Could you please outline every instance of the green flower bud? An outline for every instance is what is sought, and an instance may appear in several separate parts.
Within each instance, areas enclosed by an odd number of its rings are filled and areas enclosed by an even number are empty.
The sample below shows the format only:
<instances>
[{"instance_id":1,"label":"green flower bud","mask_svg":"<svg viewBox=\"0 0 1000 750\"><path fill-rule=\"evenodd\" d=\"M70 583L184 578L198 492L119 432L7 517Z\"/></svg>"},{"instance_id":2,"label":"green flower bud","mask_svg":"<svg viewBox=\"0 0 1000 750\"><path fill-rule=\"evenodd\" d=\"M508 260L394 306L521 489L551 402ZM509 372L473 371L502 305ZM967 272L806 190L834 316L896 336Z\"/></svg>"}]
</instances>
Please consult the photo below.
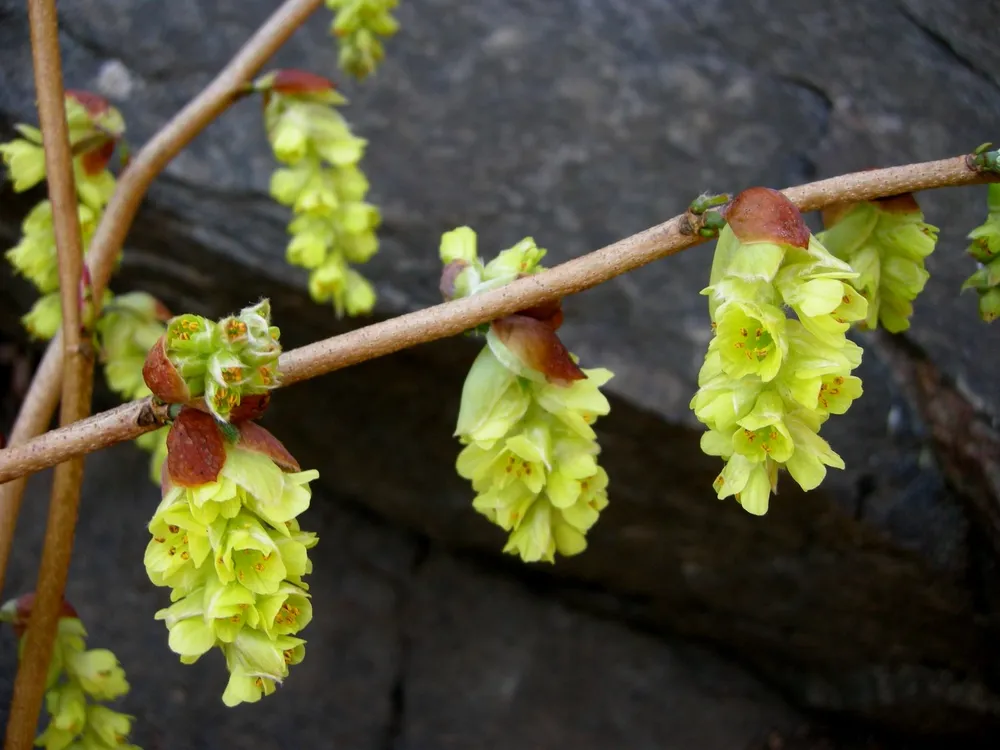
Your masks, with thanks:
<instances>
[{"instance_id":1,"label":"green flower bud","mask_svg":"<svg viewBox=\"0 0 1000 750\"><path fill-rule=\"evenodd\" d=\"M455 261L463 261L469 264L479 262L477 251L477 235L470 227L463 226L442 234L439 253L442 263L446 265Z\"/></svg>"},{"instance_id":2,"label":"green flower bud","mask_svg":"<svg viewBox=\"0 0 1000 750\"><path fill-rule=\"evenodd\" d=\"M987 323L995 321L1000 314L1000 287L993 287L980 294L978 306L980 317Z\"/></svg>"},{"instance_id":3,"label":"green flower bud","mask_svg":"<svg viewBox=\"0 0 1000 750\"><path fill-rule=\"evenodd\" d=\"M363 172L354 164L347 164L342 166L333 173L338 197L344 202L355 202L364 200L369 188L369 183Z\"/></svg>"},{"instance_id":4,"label":"green flower bud","mask_svg":"<svg viewBox=\"0 0 1000 750\"><path fill-rule=\"evenodd\" d=\"M965 281L961 288L964 291L971 288L983 292L993 287L1000 285L1000 262L993 261L979 267L976 272Z\"/></svg>"},{"instance_id":5,"label":"green flower bud","mask_svg":"<svg viewBox=\"0 0 1000 750\"><path fill-rule=\"evenodd\" d=\"M528 237L522 240L512 247L500 252L495 259L486 264L484 271L484 279L489 280L500 279L511 280L521 275L529 275L541 270L540 262L545 255L547 251L537 246L532 238Z\"/></svg>"},{"instance_id":6,"label":"green flower bud","mask_svg":"<svg viewBox=\"0 0 1000 750\"><path fill-rule=\"evenodd\" d=\"M283 205L289 206L294 205L305 188L313 174L315 169L315 162L302 162L291 168L279 169L273 173L270 181L269 192L274 199Z\"/></svg>"},{"instance_id":7,"label":"green flower bud","mask_svg":"<svg viewBox=\"0 0 1000 750\"><path fill-rule=\"evenodd\" d=\"M336 232L331 220L303 215L296 218L289 226L289 230L292 236L287 249L286 258L290 264L312 270L320 267L324 263L332 240L335 236Z\"/></svg>"},{"instance_id":8,"label":"green flower bud","mask_svg":"<svg viewBox=\"0 0 1000 750\"><path fill-rule=\"evenodd\" d=\"M362 275L350 268L347 272L343 304L346 312L349 316L356 316L370 313L376 301L376 296L374 288Z\"/></svg>"},{"instance_id":9,"label":"green flower bud","mask_svg":"<svg viewBox=\"0 0 1000 750\"><path fill-rule=\"evenodd\" d=\"M339 237L339 248L348 262L361 264L368 261L376 254L379 245L377 236L373 228L357 234L347 234Z\"/></svg>"}]
</instances>

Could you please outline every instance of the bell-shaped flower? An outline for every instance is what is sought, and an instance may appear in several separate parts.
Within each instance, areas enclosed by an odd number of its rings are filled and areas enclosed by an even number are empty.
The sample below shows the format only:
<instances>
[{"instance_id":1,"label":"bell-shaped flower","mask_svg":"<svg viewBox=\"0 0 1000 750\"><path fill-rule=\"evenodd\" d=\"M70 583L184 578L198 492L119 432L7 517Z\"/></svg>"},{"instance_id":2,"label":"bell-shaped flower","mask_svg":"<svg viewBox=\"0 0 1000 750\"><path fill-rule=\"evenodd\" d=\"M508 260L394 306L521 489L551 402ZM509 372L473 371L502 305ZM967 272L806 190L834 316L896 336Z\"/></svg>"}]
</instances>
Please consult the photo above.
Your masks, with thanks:
<instances>
[{"instance_id":1,"label":"bell-shaped flower","mask_svg":"<svg viewBox=\"0 0 1000 750\"><path fill-rule=\"evenodd\" d=\"M791 435L784 423L785 409L782 400L778 394L771 389L761 394L753 408L748 414L737 422L738 428L733 437L733 448L736 453L743 455L753 461L762 462L769 458L779 463L787 461L793 453L794 447Z\"/></svg>"},{"instance_id":2,"label":"bell-shaped flower","mask_svg":"<svg viewBox=\"0 0 1000 750\"><path fill-rule=\"evenodd\" d=\"M46 733L65 733L72 737L82 732L87 723L87 705L86 694L78 682L69 681L55 686L47 692L45 698L47 710L51 717Z\"/></svg>"},{"instance_id":3,"label":"bell-shaped flower","mask_svg":"<svg viewBox=\"0 0 1000 750\"><path fill-rule=\"evenodd\" d=\"M724 372L733 379L753 375L758 376L764 383L772 380L777 374L787 353L788 345L785 329L787 320L782 311L773 306L733 300L722 305L716 311L718 346Z\"/></svg>"},{"instance_id":4,"label":"bell-shaped flower","mask_svg":"<svg viewBox=\"0 0 1000 750\"><path fill-rule=\"evenodd\" d=\"M50 340L60 328L62 321L62 311L60 293L56 291L39 298L33 305L29 312L22 316L21 321L32 337L43 340Z\"/></svg>"},{"instance_id":5,"label":"bell-shaped flower","mask_svg":"<svg viewBox=\"0 0 1000 750\"><path fill-rule=\"evenodd\" d=\"M480 442L496 440L506 435L525 414L531 402L530 392L519 382L517 375L499 361L488 347L484 347L475 360L464 382L455 434Z\"/></svg>"},{"instance_id":6,"label":"bell-shaped flower","mask_svg":"<svg viewBox=\"0 0 1000 750\"><path fill-rule=\"evenodd\" d=\"M716 479L714 485L719 499L733 496L747 512L756 515L763 515L767 512L769 500L772 489L771 475L766 461L756 461L740 453L734 453L728 460L722 472Z\"/></svg>"},{"instance_id":7,"label":"bell-shaped flower","mask_svg":"<svg viewBox=\"0 0 1000 750\"><path fill-rule=\"evenodd\" d=\"M585 379L574 381L571 385L564 387L553 384L532 384L533 395L539 406L554 416L580 437L595 441L596 435L592 426L600 416L604 416L610 413L610 404L607 398L599 389L612 379L613 373L605 368L582 369Z\"/></svg>"},{"instance_id":8,"label":"bell-shaped flower","mask_svg":"<svg viewBox=\"0 0 1000 750\"><path fill-rule=\"evenodd\" d=\"M260 613L261 627L267 633L278 636L291 635L303 629L312 620L312 606L307 592L299 586L284 582L274 594L260 597L257 602L257 609Z\"/></svg>"},{"instance_id":9,"label":"bell-shaped flower","mask_svg":"<svg viewBox=\"0 0 1000 750\"><path fill-rule=\"evenodd\" d=\"M66 664L66 671L77 680L85 692L100 701L112 700L128 693L129 685L125 678L125 674L113 653L106 649L91 649L83 652L70 654Z\"/></svg>"},{"instance_id":10,"label":"bell-shaped flower","mask_svg":"<svg viewBox=\"0 0 1000 750\"><path fill-rule=\"evenodd\" d=\"M827 466L843 470L844 464L842 459L823 438L818 436L806 419L791 416L785 421L795 444L795 449L785 466L797 483L806 491L813 489L819 485L825 477Z\"/></svg>"},{"instance_id":11,"label":"bell-shaped flower","mask_svg":"<svg viewBox=\"0 0 1000 750\"><path fill-rule=\"evenodd\" d=\"M540 498L533 502L510 536L503 552L519 555L524 562L536 562L541 561L554 562L554 557L557 550L552 528L552 505L546 498Z\"/></svg>"},{"instance_id":12,"label":"bell-shaped flower","mask_svg":"<svg viewBox=\"0 0 1000 750\"><path fill-rule=\"evenodd\" d=\"M190 578L196 568L200 567L211 553L207 524L197 520L191 512L190 505L181 496L183 491L178 488L169 493L148 525L152 536L145 553L144 562L147 572L154 584L176 586Z\"/></svg>"},{"instance_id":13,"label":"bell-shaped flower","mask_svg":"<svg viewBox=\"0 0 1000 750\"><path fill-rule=\"evenodd\" d=\"M127 743L127 738L131 731L132 723L131 717L100 705L94 705L87 708L87 720L88 730L94 734L106 747L117 748Z\"/></svg>"},{"instance_id":14,"label":"bell-shaped flower","mask_svg":"<svg viewBox=\"0 0 1000 750\"><path fill-rule=\"evenodd\" d=\"M0 145L0 156L7 167L15 192L23 192L30 189L45 179L46 171L44 151L39 143L34 143L28 140L20 138Z\"/></svg>"}]
</instances>

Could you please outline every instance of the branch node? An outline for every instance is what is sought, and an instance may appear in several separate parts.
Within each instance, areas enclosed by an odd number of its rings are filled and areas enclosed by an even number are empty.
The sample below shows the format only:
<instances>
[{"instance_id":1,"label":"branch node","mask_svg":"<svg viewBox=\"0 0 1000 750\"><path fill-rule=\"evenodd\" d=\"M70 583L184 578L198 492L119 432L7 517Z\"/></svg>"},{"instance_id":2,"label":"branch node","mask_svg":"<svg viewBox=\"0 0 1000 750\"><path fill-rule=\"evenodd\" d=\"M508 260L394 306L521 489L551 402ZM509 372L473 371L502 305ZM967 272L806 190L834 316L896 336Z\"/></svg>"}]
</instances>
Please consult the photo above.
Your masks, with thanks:
<instances>
[{"instance_id":1,"label":"branch node","mask_svg":"<svg viewBox=\"0 0 1000 750\"><path fill-rule=\"evenodd\" d=\"M1000 174L1000 150L987 150L994 144L987 142L982 144L966 157L966 163L969 169L979 173L989 173Z\"/></svg>"}]
</instances>

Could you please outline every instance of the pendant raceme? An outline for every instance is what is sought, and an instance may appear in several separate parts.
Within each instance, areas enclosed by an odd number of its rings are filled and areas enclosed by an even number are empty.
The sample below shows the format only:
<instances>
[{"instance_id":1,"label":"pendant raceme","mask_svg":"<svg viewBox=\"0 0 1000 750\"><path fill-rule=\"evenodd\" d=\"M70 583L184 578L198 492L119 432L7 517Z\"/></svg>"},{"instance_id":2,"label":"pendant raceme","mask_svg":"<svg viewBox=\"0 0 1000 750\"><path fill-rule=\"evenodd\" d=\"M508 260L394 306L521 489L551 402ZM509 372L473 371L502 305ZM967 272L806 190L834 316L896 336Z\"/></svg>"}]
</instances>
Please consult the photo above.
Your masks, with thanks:
<instances>
[{"instance_id":1,"label":"pendant raceme","mask_svg":"<svg viewBox=\"0 0 1000 750\"><path fill-rule=\"evenodd\" d=\"M332 304L338 317L362 315L370 312L375 302L374 287L351 266L367 262L378 250L378 240L375 232L381 221L379 210L364 200L370 185L359 167L367 141L353 135L348 124L335 107L347 102L326 79L299 70L281 70L262 76L254 86L265 93L265 126L275 157L286 166L274 171L269 190L276 201L293 209L295 217L287 228L291 236L286 255L288 262L310 271L309 290L314 301Z\"/></svg>"},{"instance_id":2,"label":"pendant raceme","mask_svg":"<svg viewBox=\"0 0 1000 750\"><path fill-rule=\"evenodd\" d=\"M104 367L105 379L109 386L125 400L137 400L152 394L143 378L143 368L147 355L165 333L170 314L158 300L145 292L133 292L112 297L105 305L95 327L100 358ZM150 475L155 484L160 484L160 470L165 457L167 428L161 428L142 435L135 441L137 445L151 454Z\"/></svg>"},{"instance_id":3,"label":"pendant raceme","mask_svg":"<svg viewBox=\"0 0 1000 750\"><path fill-rule=\"evenodd\" d=\"M133 718L101 704L124 696L130 689L122 668L112 652L106 649L86 649L87 632L73 607L64 601L60 615L46 685L45 705L48 716L47 727L34 743L48 750L103 750L113 748L124 750L140 750L127 742ZM24 634L29 624L35 594L28 594L9 602L0 609L0 621L10 622L19 638L19 655L24 651Z\"/></svg>"},{"instance_id":4,"label":"pendant raceme","mask_svg":"<svg viewBox=\"0 0 1000 750\"><path fill-rule=\"evenodd\" d=\"M170 588L172 605L156 614L168 625L170 648L189 664L214 647L222 650L231 676L222 698L227 705L256 701L272 692L304 655L304 641L296 635L311 620L311 605L303 577L312 570L307 551L316 544L316 535L301 530L297 517L308 508L311 497L310 483L319 473L303 470L274 435L252 421L266 410L270 389L277 385L278 330L270 324L270 304L265 300L217 323L192 315L175 316L149 353L143 369L144 381L156 398L179 406L165 441L165 455L161 476L162 500L148 526L152 537L143 560L152 583Z\"/></svg>"},{"instance_id":5,"label":"pendant raceme","mask_svg":"<svg viewBox=\"0 0 1000 750\"><path fill-rule=\"evenodd\" d=\"M843 468L843 461L817 433L831 414L843 414L861 393L861 380L850 373L860 365L862 349L845 337L850 324L866 319L867 302L852 284L860 276L845 262L834 257L808 230L796 207L776 191L755 187L735 197L726 211L727 225L720 233L707 294L714 333L699 375L699 389L690 404L697 418L710 429L701 440L703 451L726 459L726 465L713 485L720 499L732 496L748 511L761 516L767 511L770 494L776 490L779 470L786 469L804 490L814 489L824 479L827 467Z\"/></svg>"},{"instance_id":6,"label":"pendant raceme","mask_svg":"<svg viewBox=\"0 0 1000 750\"><path fill-rule=\"evenodd\" d=\"M823 212L825 231L818 236L820 241L833 255L849 264L858 275L853 285L867 300L867 315L857 323L860 328L873 330L880 325L893 334L908 329L913 311L913 302L923 289L929 277L924 261L935 249L939 230L926 222L917 202L910 193L890 198L831 208Z\"/></svg>"},{"instance_id":7,"label":"pendant raceme","mask_svg":"<svg viewBox=\"0 0 1000 750\"><path fill-rule=\"evenodd\" d=\"M972 241L967 252L978 262L978 269L963 283L962 290L975 289L978 296L978 308L980 316L985 322L992 322L1000 316L1000 182L988 185L988 215L983 224L973 230L968 236Z\"/></svg>"},{"instance_id":8,"label":"pendant raceme","mask_svg":"<svg viewBox=\"0 0 1000 750\"><path fill-rule=\"evenodd\" d=\"M398 31L399 25L391 13L398 5L398 0L326 0L326 6L336 14L330 28L331 32L337 40L339 48L338 62L341 69L360 80L373 73L384 57L384 49L380 37L390 37Z\"/></svg>"},{"instance_id":9,"label":"pendant raceme","mask_svg":"<svg viewBox=\"0 0 1000 750\"><path fill-rule=\"evenodd\" d=\"M586 534L607 505L608 476L597 460L600 449L592 424L611 409L600 389L613 375L606 369L581 370L555 334L563 319L559 303L536 307L492 322L486 333L487 344L474 362L464 384L455 436L465 445L457 460L457 473L470 481L476 494L472 507L510 534L504 552L519 555L525 562L554 561L556 553L567 556L581 553L587 547ZM541 269L539 262L545 253L529 237L485 265L477 255L475 233L465 226L443 236L440 255L446 265L441 284L446 297L453 298L492 288Z\"/></svg>"},{"instance_id":10,"label":"pendant raceme","mask_svg":"<svg viewBox=\"0 0 1000 750\"><path fill-rule=\"evenodd\" d=\"M151 538L143 561L152 583L170 588L172 605L155 614L169 627L169 647L186 663L193 663L214 647L223 651L230 677L222 697L225 705L254 702L271 693L288 675L289 667L302 661L305 641L296 635L311 621L312 611L305 576L312 570L307 551L318 542L314 533L302 531L296 518L310 505L310 482L319 476L317 471L301 471L296 461L270 433L252 421L233 422L234 439L224 435L218 422L209 414L187 406L181 410L168 435L162 500L149 524Z\"/></svg>"},{"instance_id":11,"label":"pendant raceme","mask_svg":"<svg viewBox=\"0 0 1000 750\"><path fill-rule=\"evenodd\" d=\"M85 253L106 205L115 189L115 180L107 166L124 131L124 122L119 112L104 99L88 92L66 91L66 109L71 147L74 153L73 166L83 247ZM16 271L35 285L41 295L21 321L33 337L48 340L60 329L62 314L58 283L58 266L51 203L45 199L31 210L22 223L22 235L18 244L7 251L6 257ZM26 125L17 125L21 137L0 145L0 156L7 167L16 192L28 191L45 179L45 160L41 132L36 128ZM88 288L81 290L82 318L88 326L94 322Z\"/></svg>"}]
</instances>

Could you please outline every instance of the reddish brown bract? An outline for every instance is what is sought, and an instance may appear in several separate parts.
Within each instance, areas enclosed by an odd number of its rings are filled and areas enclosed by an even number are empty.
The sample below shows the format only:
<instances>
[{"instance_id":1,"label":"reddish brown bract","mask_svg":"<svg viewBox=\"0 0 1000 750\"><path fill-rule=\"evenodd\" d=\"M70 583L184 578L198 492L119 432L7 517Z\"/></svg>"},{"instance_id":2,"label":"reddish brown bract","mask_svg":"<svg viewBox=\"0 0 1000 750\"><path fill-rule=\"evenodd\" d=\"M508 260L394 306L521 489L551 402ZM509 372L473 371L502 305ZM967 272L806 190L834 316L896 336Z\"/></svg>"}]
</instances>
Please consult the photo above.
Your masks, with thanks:
<instances>
[{"instance_id":1,"label":"reddish brown bract","mask_svg":"<svg viewBox=\"0 0 1000 750\"><path fill-rule=\"evenodd\" d=\"M306 71L295 69L281 69L274 73L269 87L278 93L287 94L308 93L333 90L335 88L333 83L327 79L315 74Z\"/></svg>"},{"instance_id":2,"label":"reddish brown bract","mask_svg":"<svg viewBox=\"0 0 1000 750\"><path fill-rule=\"evenodd\" d=\"M552 300L554 301L544 302L531 308L523 309L517 314L529 317L544 323L550 327L553 331L558 330L563 321L564 317L561 307L561 300Z\"/></svg>"},{"instance_id":3,"label":"reddish brown bract","mask_svg":"<svg viewBox=\"0 0 1000 750\"><path fill-rule=\"evenodd\" d=\"M226 456L224 439L214 416L198 410L184 407L168 432L166 469L172 484L184 487L193 487L215 481L224 466Z\"/></svg>"},{"instance_id":4,"label":"reddish brown bract","mask_svg":"<svg viewBox=\"0 0 1000 750\"><path fill-rule=\"evenodd\" d=\"M263 394L246 395L241 398L241 402L234 408L230 411L229 420L231 423L236 424L250 420L255 420L261 417L265 412L269 404L271 396L268 392Z\"/></svg>"},{"instance_id":5,"label":"reddish brown bract","mask_svg":"<svg viewBox=\"0 0 1000 750\"><path fill-rule=\"evenodd\" d=\"M109 102L103 97L88 91L71 89L65 91L66 96L78 102L87 112L90 116L96 118L106 113L110 108Z\"/></svg>"},{"instance_id":6,"label":"reddish brown bract","mask_svg":"<svg viewBox=\"0 0 1000 750\"><path fill-rule=\"evenodd\" d=\"M738 239L743 242L769 242L803 248L808 247L810 233L798 208L779 191L763 187L754 187L739 193L725 210L725 217L730 227Z\"/></svg>"},{"instance_id":7,"label":"reddish brown bract","mask_svg":"<svg viewBox=\"0 0 1000 750\"><path fill-rule=\"evenodd\" d=\"M585 379L586 375L582 371L573 361L568 351L557 336L551 323L521 314L515 314L497 320L492 323L492 330L502 343L526 366L543 374L550 383L566 386L573 381Z\"/></svg>"},{"instance_id":8,"label":"reddish brown bract","mask_svg":"<svg viewBox=\"0 0 1000 750\"><path fill-rule=\"evenodd\" d=\"M450 300L454 297L455 284L460 273L467 268L469 264L463 260L455 260L444 266L439 284L439 290L446 301Z\"/></svg>"},{"instance_id":9,"label":"reddish brown bract","mask_svg":"<svg viewBox=\"0 0 1000 750\"><path fill-rule=\"evenodd\" d=\"M905 193L900 195L877 199L873 202L879 209L888 213L899 214L920 213L921 210L917 201L912 193Z\"/></svg>"},{"instance_id":10,"label":"reddish brown bract","mask_svg":"<svg viewBox=\"0 0 1000 750\"><path fill-rule=\"evenodd\" d=\"M15 634L19 638L23 635L28 625L36 597L35 592L30 592L19 597L16 601L16 607L15 618L11 624ZM62 604L59 614L60 619L67 617L76 619L78 615L74 607L64 598Z\"/></svg>"},{"instance_id":11,"label":"reddish brown bract","mask_svg":"<svg viewBox=\"0 0 1000 750\"><path fill-rule=\"evenodd\" d=\"M240 434L237 447L265 455L273 461L278 467L287 472L296 472L300 470L300 465L280 441L266 429L253 422L243 422L238 427Z\"/></svg>"},{"instance_id":12,"label":"reddish brown bract","mask_svg":"<svg viewBox=\"0 0 1000 750\"><path fill-rule=\"evenodd\" d=\"M165 351L165 337L161 336L148 354L142 372L144 381L155 397L166 403L185 403L191 399L190 391L187 385L175 367L170 361Z\"/></svg>"},{"instance_id":13,"label":"reddish brown bract","mask_svg":"<svg viewBox=\"0 0 1000 750\"><path fill-rule=\"evenodd\" d=\"M81 165L87 175L92 176L100 173L106 168L114 153L116 145L113 140L109 139L100 145L85 152L81 158Z\"/></svg>"}]
</instances>

